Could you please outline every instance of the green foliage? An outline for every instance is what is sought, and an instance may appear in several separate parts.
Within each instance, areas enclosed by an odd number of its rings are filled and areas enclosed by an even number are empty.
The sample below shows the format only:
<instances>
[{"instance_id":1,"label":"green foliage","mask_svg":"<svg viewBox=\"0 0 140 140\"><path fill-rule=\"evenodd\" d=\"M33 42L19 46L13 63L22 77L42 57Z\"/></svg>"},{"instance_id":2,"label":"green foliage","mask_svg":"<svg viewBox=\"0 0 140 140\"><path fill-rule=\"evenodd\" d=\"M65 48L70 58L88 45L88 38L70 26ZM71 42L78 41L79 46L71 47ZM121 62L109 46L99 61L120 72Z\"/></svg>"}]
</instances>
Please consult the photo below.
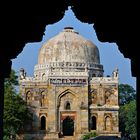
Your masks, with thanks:
<instances>
[{"instance_id":1,"label":"green foliage","mask_svg":"<svg viewBox=\"0 0 140 140\"><path fill-rule=\"evenodd\" d=\"M132 138L130 139L135 140L136 138L137 133L136 126L136 92L132 86L125 84L120 84L119 87L119 96L120 102L119 119L119 124L120 132L122 132L122 136L128 138Z\"/></svg>"},{"instance_id":2,"label":"green foliage","mask_svg":"<svg viewBox=\"0 0 140 140\"><path fill-rule=\"evenodd\" d=\"M93 132L89 132L82 136L81 140L89 140L89 139L97 136L97 134L94 130Z\"/></svg>"},{"instance_id":3,"label":"green foliage","mask_svg":"<svg viewBox=\"0 0 140 140\"><path fill-rule=\"evenodd\" d=\"M136 102L135 100L133 101L129 102L131 103L125 104L125 105L120 107L120 111L119 115L120 121L120 131L122 132L122 136L126 137L130 137L132 140L136 140L137 133L136 126L137 119L136 118Z\"/></svg>"},{"instance_id":4,"label":"green foliage","mask_svg":"<svg viewBox=\"0 0 140 140\"><path fill-rule=\"evenodd\" d=\"M136 99L136 92L133 87L127 84L120 84L119 87L118 91L119 89L118 93L119 91L119 101L120 105L123 105L129 103L131 101Z\"/></svg>"},{"instance_id":5,"label":"green foliage","mask_svg":"<svg viewBox=\"0 0 140 140\"><path fill-rule=\"evenodd\" d=\"M18 79L17 81L18 77L19 76L17 76L15 71L13 70L12 69L9 77L10 78L5 78L4 84L6 88L8 86L9 87L10 86L14 87L14 86L18 85Z\"/></svg>"},{"instance_id":6,"label":"green foliage","mask_svg":"<svg viewBox=\"0 0 140 140\"><path fill-rule=\"evenodd\" d=\"M17 76L16 76L14 71L12 69L10 77L5 79L4 88L5 88L4 97L4 115L3 119L4 123L4 139L7 140L11 139L11 136L15 137L18 132L22 129L24 124L26 121L27 120L31 119L31 115L28 110L26 103L15 91L15 86L18 85Z\"/></svg>"}]
</instances>

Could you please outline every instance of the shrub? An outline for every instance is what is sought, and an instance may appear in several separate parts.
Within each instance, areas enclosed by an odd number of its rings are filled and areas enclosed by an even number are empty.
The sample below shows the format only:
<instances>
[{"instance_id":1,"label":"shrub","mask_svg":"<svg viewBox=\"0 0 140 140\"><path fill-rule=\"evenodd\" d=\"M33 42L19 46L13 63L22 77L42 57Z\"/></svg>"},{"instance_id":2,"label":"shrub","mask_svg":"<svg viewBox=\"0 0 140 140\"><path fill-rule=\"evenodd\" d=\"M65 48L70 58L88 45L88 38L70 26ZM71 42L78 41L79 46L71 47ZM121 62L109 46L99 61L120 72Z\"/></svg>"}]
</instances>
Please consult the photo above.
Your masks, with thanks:
<instances>
[{"instance_id":1,"label":"shrub","mask_svg":"<svg viewBox=\"0 0 140 140\"><path fill-rule=\"evenodd\" d=\"M93 132L89 132L82 136L81 140L89 140L89 138L96 137L97 135L97 134L94 130Z\"/></svg>"}]
</instances>

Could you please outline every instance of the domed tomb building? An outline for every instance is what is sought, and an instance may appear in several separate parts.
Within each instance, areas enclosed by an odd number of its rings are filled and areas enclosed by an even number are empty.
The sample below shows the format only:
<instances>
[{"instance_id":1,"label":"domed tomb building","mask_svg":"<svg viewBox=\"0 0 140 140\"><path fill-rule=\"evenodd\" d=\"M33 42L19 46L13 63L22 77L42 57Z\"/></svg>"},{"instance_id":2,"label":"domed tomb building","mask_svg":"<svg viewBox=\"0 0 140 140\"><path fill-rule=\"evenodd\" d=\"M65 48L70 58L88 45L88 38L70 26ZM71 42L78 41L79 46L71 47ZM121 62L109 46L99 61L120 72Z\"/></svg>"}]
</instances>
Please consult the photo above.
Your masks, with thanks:
<instances>
[{"instance_id":1,"label":"domed tomb building","mask_svg":"<svg viewBox=\"0 0 140 140\"><path fill-rule=\"evenodd\" d=\"M20 69L20 91L23 98L27 103L33 115L33 121L25 125L24 136L32 138L33 137L38 137L43 139L65 137L69 136L73 137L77 139L87 132L92 131L96 131L100 135L113 135L120 136L119 130L118 117L118 112L119 108L118 103L118 70L114 70L111 77L103 77L103 65L100 64L100 57L98 48L90 41L85 39L77 32L71 27L66 27L63 31L45 43L41 48L39 52L38 60L38 64L34 68L34 77L27 77L24 69Z\"/></svg>"}]
</instances>

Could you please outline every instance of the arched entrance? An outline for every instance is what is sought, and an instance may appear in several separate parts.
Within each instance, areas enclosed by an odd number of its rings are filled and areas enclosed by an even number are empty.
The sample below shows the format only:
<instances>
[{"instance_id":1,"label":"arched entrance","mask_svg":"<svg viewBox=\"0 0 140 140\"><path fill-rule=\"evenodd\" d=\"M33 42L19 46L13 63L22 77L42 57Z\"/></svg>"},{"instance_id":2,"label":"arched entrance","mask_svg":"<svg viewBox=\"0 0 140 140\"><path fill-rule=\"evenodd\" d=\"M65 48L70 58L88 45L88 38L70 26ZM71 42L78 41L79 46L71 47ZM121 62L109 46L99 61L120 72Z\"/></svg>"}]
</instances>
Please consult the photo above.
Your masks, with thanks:
<instances>
[{"instance_id":1,"label":"arched entrance","mask_svg":"<svg viewBox=\"0 0 140 140\"><path fill-rule=\"evenodd\" d=\"M63 135L66 136L73 136L74 130L74 123L73 119L71 119L68 115L63 121L63 130L62 128L63 132Z\"/></svg>"},{"instance_id":2,"label":"arched entrance","mask_svg":"<svg viewBox=\"0 0 140 140\"><path fill-rule=\"evenodd\" d=\"M41 119L41 130L46 130L46 120L45 116L42 116Z\"/></svg>"}]
</instances>

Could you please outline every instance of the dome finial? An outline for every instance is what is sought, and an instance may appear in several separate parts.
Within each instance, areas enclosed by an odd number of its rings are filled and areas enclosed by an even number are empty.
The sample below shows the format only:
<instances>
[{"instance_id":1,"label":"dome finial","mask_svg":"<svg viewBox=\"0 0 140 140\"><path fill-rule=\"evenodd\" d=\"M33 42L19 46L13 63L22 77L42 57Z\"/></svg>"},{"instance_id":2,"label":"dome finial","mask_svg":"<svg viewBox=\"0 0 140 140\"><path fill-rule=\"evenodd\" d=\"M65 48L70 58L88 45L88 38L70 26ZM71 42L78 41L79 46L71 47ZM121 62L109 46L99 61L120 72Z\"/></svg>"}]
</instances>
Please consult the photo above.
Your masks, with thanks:
<instances>
[{"instance_id":1,"label":"dome finial","mask_svg":"<svg viewBox=\"0 0 140 140\"><path fill-rule=\"evenodd\" d=\"M79 34L79 33L75 31L73 27L69 26L65 27L64 28L64 32L70 32L74 33Z\"/></svg>"}]
</instances>

